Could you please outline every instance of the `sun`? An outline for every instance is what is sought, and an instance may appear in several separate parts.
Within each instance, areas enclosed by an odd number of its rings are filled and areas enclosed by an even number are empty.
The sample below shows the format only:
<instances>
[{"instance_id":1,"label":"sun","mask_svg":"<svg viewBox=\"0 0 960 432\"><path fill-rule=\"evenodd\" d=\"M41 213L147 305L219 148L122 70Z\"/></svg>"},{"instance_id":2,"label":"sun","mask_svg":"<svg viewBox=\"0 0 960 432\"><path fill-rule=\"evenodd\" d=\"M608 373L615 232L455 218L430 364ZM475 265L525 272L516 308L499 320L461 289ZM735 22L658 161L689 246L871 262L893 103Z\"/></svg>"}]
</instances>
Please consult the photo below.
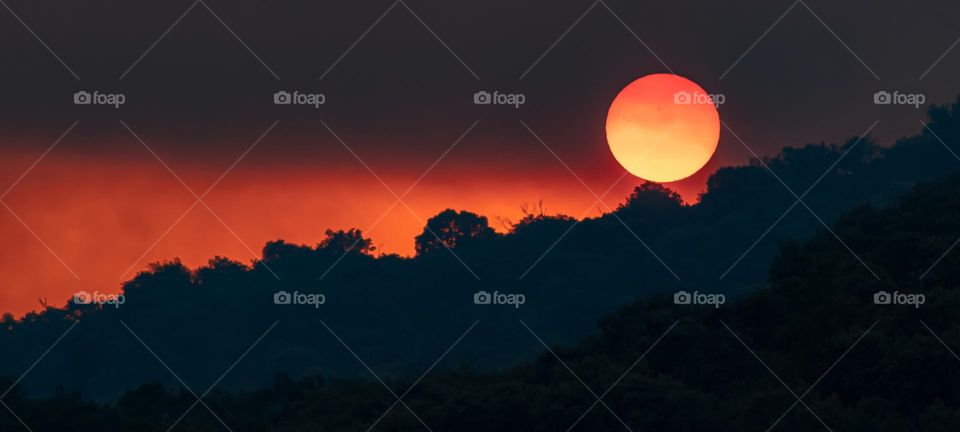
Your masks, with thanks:
<instances>
[{"instance_id":1,"label":"sun","mask_svg":"<svg viewBox=\"0 0 960 432\"><path fill-rule=\"evenodd\" d=\"M702 168L714 154L719 141L720 123L716 105L723 100L721 95L711 95L691 80L672 74L652 74L640 78L627 85L616 97L609 108L606 124L606 135L609 147L615 158L628 172L643 179L660 183L676 181L691 176Z\"/></svg>"}]
</instances>

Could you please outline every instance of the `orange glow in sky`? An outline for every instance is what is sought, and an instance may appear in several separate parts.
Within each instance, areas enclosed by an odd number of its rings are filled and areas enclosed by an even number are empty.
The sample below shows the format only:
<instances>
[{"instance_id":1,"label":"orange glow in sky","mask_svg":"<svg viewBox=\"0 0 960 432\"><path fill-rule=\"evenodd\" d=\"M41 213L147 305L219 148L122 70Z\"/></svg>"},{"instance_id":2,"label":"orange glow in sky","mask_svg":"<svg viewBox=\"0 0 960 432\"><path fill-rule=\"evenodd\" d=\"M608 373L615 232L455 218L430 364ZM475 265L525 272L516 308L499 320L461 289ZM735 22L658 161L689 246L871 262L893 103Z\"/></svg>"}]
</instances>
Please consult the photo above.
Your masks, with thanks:
<instances>
[{"instance_id":1,"label":"orange glow in sky","mask_svg":"<svg viewBox=\"0 0 960 432\"><path fill-rule=\"evenodd\" d=\"M259 257L264 243L279 239L313 246L323 238L325 229L360 228L382 253L414 254L414 237L422 232L426 219L448 208L472 211L487 217L496 231L505 232L501 219L516 221L522 217L521 206L542 199L548 213L564 213L576 217L594 217L617 207L640 181L621 181L604 200L607 207L594 204L596 198L559 164L547 164L537 176L481 178L456 165L440 165L403 199L413 211L400 204L391 208L396 198L360 166L340 171L299 169L278 170L257 167L254 163L242 163L203 199L213 212L200 204L187 212L197 200L156 161L103 161L79 160L71 153L54 151L31 171L3 200L14 213L0 206L0 238L6 239L0 253L0 313L10 312L17 316L39 308L40 297L59 308L77 291L112 293L152 262L179 258L192 269L219 255L246 263ZM200 195L216 178L220 171L173 164L185 182ZM38 155L31 153L5 159L2 181L9 186ZM412 175L385 174L382 179L399 195L417 179ZM620 172L611 170L602 177L584 176L595 190L608 187ZM689 200L695 199L703 180L699 184L677 189Z\"/></svg>"},{"instance_id":2,"label":"orange glow in sky","mask_svg":"<svg viewBox=\"0 0 960 432\"><path fill-rule=\"evenodd\" d=\"M519 125L514 136L504 136L504 131L480 130L447 155L445 137L422 139L438 148L392 154L390 145L406 145L404 140L343 132L365 163L361 163L328 133L281 127L244 158L236 159L249 147L245 131L240 138L184 138L162 126L144 134L151 152L123 130L118 134L80 126L55 148L49 146L57 135L15 135L0 137L0 194L0 239L0 313L10 312L17 316L40 307L40 299L60 308L78 291L113 293L151 263L176 259L195 269L217 255L246 263L259 258L264 244L276 240L313 246L323 239L326 230L359 228L381 253L414 254L414 238L422 232L426 220L446 209L465 210L487 217L491 226L501 233L523 217L522 207L542 200L547 214L564 214L577 218L596 217L616 209L643 180L628 176L607 151L601 135L548 152ZM690 111L665 105L675 116L658 116L642 130L608 121L608 132L622 130L653 135L667 122L679 119L658 147L647 153L663 160L688 156L675 145L715 131L708 125L699 131L691 123L701 116L715 123L717 117L696 106ZM696 201L718 160L712 160L709 168L667 186L678 192L688 204ZM611 117L628 119L656 106L640 98ZM516 158L491 157L488 150L491 143L515 142ZM657 99L672 99L675 86L655 92ZM403 204L396 204L396 194L401 195L413 185ZM201 195L216 183L199 205L194 194ZM602 112L589 120L602 126ZM609 190L599 205L595 193ZM445 154L438 164L434 154ZM624 93L633 96L633 84ZM702 157L710 158L704 146ZM556 158L571 161L571 167Z\"/></svg>"}]
</instances>

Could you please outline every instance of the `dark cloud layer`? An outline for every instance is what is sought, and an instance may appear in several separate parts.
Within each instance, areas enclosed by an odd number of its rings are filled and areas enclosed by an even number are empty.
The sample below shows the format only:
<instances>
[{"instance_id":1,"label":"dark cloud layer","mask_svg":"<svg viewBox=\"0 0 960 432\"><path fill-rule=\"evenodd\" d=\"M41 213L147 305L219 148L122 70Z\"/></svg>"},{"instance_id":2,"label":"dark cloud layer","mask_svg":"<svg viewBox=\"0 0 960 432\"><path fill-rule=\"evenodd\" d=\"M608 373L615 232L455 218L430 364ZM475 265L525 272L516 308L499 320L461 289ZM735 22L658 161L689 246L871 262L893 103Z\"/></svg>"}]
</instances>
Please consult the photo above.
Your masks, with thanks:
<instances>
[{"instance_id":1,"label":"dark cloud layer","mask_svg":"<svg viewBox=\"0 0 960 432\"><path fill-rule=\"evenodd\" d=\"M770 153L780 146L844 137L862 132L875 120L881 120L873 133L888 140L916 131L924 110L911 107L873 105L872 96L878 90L925 93L929 102L948 103L959 90L960 51L947 53L935 67L926 72L960 36L949 19L960 11L957 2L900 3L807 1L719 2L536 1L428 2L415 0L362 2L179 1L175 2L67 1L35 2L16 0L7 2L15 14L0 9L0 52L5 52L0 120L6 134L61 130L78 118L86 129L107 135L126 133L117 124L121 119L150 135L170 136L186 149L216 149L253 138L275 119L306 137L325 134L320 118L342 130L367 151L438 153L476 119L494 144L522 155L516 142L530 140L518 123L523 119L554 147L572 151L601 138L606 106L621 87L641 75L671 70L727 97L720 116L760 153ZM328 102L317 110L273 105L272 94L281 89L321 92ZM72 94L80 89L124 92L128 102L120 109L73 105ZM472 94L479 90L525 93L528 102L519 109L472 105ZM745 150L725 133L720 159L731 160L747 157ZM117 140L87 140L84 146L109 146Z\"/></svg>"}]
</instances>

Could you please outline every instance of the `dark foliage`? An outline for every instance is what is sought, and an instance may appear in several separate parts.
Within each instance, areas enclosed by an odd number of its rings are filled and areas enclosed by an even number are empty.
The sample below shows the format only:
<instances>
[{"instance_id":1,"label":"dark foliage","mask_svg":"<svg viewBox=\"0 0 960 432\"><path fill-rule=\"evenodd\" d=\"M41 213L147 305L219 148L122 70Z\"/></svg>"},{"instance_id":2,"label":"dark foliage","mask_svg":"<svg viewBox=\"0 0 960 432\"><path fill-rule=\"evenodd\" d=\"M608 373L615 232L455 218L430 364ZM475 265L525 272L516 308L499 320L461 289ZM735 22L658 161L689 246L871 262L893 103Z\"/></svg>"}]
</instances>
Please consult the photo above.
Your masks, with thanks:
<instances>
[{"instance_id":1,"label":"dark foliage","mask_svg":"<svg viewBox=\"0 0 960 432\"><path fill-rule=\"evenodd\" d=\"M931 271L930 267L960 235L960 176L947 181L923 185L882 211L864 207L846 214L831 228L852 248L863 250L862 258L880 278L876 278L830 233L822 229L809 241L784 246L773 267L766 287L722 308L676 306L668 296L658 296L629 305L599 323L599 332L572 348L556 347L531 362L495 373L455 370L430 373L423 379L386 380L390 390L375 380L278 379L267 389L235 395L213 391L200 405L192 394L150 383L128 392L114 405L95 405L63 392L42 400L27 400L15 389L5 400L36 431L165 431L175 423L178 431L220 431L222 421L235 431L369 430L425 431L422 421L433 430L489 431L532 431L579 430L619 430L623 420L632 430L711 431L763 430L802 431L825 429L851 431L954 431L960 419L960 364L948 347L960 347L960 324L954 314L960 307L960 253L947 254ZM926 303L919 307L874 304L873 296L879 289L926 295ZM14 430L16 420L0 418L0 430ZM402 405L389 392L404 396ZM591 391L604 398L599 404Z\"/></svg>"}]
</instances>

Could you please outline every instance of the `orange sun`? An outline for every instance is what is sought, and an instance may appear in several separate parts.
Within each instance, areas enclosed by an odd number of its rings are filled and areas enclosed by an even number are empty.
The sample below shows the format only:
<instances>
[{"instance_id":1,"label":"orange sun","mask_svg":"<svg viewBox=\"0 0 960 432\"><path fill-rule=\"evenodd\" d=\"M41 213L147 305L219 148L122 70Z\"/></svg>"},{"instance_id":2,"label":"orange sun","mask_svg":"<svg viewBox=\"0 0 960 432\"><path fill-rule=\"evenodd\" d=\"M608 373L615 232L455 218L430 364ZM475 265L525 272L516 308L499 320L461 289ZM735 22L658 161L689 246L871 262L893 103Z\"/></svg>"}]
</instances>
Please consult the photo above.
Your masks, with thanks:
<instances>
[{"instance_id":1,"label":"orange sun","mask_svg":"<svg viewBox=\"0 0 960 432\"><path fill-rule=\"evenodd\" d=\"M691 80L672 74L651 74L633 81L617 95L609 109L606 124L606 135L609 146L616 160L630 173L643 179L658 182L672 182L688 177L702 168L715 152L719 140L720 124L715 102L722 103L722 95L712 96Z\"/></svg>"}]
</instances>

